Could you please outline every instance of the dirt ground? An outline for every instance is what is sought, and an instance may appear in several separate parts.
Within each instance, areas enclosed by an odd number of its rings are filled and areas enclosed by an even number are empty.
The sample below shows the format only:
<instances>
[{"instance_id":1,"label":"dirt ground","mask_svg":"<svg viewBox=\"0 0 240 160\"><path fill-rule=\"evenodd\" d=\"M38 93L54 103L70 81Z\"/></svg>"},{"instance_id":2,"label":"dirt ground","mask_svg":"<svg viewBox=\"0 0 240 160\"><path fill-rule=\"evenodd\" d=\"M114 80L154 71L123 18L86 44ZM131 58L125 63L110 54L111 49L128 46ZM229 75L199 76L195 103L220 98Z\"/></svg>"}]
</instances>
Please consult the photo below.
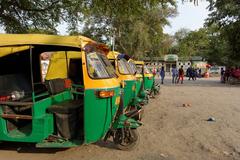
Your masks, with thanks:
<instances>
[{"instance_id":1,"label":"dirt ground","mask_svg":"<svg viewBox=\"0 0 240 160\"><path fill-rule=\"evenodd\" d=\"M137 148L131 151L121 151L116 149L112 143L99 142L95 144L85 145L78 147L64 150L48 149L37 149L32 145L28 144L10 143L4 143L0 144L0 160L12 159L25 160L31 159L42 160L73 160L77 159L86 160L137 160L222 160L240 160L240 86L234 86L226 84L220 84L218 78L201 79L194 82L186 80L183 84L172 85L168 77L164 85L161 86L161 94L151 101L145 108L145 116L143 120L144 124L139 129L141 140ZM215 121L210 122L206 120L210 117L214 117ZM189 107L183 107L183 104L189 104Z\"/></svg>"}]
</instances>

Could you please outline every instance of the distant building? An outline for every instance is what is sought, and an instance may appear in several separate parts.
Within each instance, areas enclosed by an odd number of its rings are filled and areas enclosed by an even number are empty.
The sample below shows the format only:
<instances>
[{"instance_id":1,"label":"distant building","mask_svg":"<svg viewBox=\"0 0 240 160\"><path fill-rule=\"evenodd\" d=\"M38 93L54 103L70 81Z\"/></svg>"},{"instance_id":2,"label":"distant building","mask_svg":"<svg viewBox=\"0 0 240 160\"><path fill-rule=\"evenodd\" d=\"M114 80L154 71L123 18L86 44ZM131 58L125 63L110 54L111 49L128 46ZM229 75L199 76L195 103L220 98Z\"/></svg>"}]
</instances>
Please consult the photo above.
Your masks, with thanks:
<instances>
[{"instance_id":1,"label":"distant building","mask_svg":"<svg viewBox=\"0 0 240 160\"><path fill-rule=\"evenodd\" d=\"M184 58L182 57L178 57L178 55L174 54L169 54L162 57L154 57L151 59L148 57L147 57L143 59L147 65L151 68L156 67L154 68L159 68L162 66L166 67L165 68L166 74L169 74L170 76L172 68L175 67L180 68L182 65L184 70L186 73L187 68L191 66L192 66L195 68L201 68L203 72L205 71L207 63L207 61L205 61L205 59L200 56L194 56L189 59Z\"/></svg>"}]
</instances>

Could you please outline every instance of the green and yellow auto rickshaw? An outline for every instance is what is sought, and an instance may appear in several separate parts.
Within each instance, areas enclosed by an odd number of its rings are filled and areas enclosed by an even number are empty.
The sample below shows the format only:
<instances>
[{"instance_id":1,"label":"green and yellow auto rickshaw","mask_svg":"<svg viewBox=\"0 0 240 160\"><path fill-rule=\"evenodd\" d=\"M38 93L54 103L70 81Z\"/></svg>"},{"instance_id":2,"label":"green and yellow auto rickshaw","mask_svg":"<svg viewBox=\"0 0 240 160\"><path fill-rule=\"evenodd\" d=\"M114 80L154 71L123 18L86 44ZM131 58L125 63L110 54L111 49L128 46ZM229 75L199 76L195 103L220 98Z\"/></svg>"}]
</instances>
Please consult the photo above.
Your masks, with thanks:
<instances>
[{"instance_id":1,"label":"green and yellow auto rickshaw","mask_svg":"<svg viewBox=\"0 0 240 160\"><path fill-rule=\"evenodd\" d=\"M151 96L149 97L152 97L157 94L158 94L160 87L159 85L155 83L155 79L153 74L149 71L148 67L145 65L144 61L134 61L134 64L135 62L137 68L137 72L140 74L142 74L142 76L139 75L139 77L142 77L143 81L144 90L148 92L146 93Z\"/></svg>"},{"instance_id":2,"label":"green and yellow auto rickshaw","mask_svg":"<svg viewBox=\"0 0 240 160\"><path fill-rule=\"evenodd\" d=\"M108 58L114 67L119 80L123 84L123 97L122 99L125 113L131 117L133 117L137 120L141 120L142 115L143 111L142 107L140 104L141 101L138 96L138 92L136 90L136 79L135 74L132 70L131 67L127 61L124 57L124 54L120 54L119 52L114 51L110 51L107 55Z\"/></svg>"},{"instance_id":3,"label":"green and yellow auto rickshaw","mask_svg":"<svg viewBox=\"0 0 240 160\"><path fill-rule=\"evenodd\" d=\"M107 69L110 64L106 57L100 49L99 44L87 38L81 37L73 37L49 35L29 34L2 34L0 37L0 68L1 66L0 78L0 141L15 142L26 142L35 143L36 147L57 148L63 148L76 146L95 142L102 139L112 136L114 141L120 149L131 149L137 144L138 140L137 127L142 125L135 120L126 116L121 110L120 103L120 83L111 69ZM42 78L41 54L48 52L51 56L46 77Z\"/></svg>"}]
</instances>

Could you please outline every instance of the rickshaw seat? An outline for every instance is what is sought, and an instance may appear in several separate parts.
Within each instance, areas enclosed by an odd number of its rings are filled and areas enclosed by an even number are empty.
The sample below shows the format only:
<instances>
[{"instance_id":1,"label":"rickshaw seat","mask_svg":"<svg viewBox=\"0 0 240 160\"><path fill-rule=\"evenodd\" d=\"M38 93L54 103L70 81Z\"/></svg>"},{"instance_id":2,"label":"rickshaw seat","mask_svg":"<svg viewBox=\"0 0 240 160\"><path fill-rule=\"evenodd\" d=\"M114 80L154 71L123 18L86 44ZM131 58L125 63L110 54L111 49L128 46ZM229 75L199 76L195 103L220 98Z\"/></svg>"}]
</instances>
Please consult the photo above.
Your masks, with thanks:
<instances>
[{"instance_id":1,"label":"rickshaw seat","mask_svg":"<svg viewBox=\"0 0 240 160\"><path fill-rule=\"evenodd\" d=\"M47 80L45 83L47 88L50 93L51 94L53 95L64 91L65 89L65 80L60 78L55 78L57 79Z\"/></svg>"},{"instance_id":2,"label":"rickshaw seat","mask_svg":"<svg viewBox=\"0 0 240 160\"><path fill-rule=\"evenodd\" d=\"M57 134L61 135L63 137L68 139L72 139L76 137L79 128L79 124L81 120L80 116L83 111L83 101L73 100L69 100L61 103L56 104L49 107L48 110L49 112L54 114L54 116Z\"/></svg>"}]
</instances>

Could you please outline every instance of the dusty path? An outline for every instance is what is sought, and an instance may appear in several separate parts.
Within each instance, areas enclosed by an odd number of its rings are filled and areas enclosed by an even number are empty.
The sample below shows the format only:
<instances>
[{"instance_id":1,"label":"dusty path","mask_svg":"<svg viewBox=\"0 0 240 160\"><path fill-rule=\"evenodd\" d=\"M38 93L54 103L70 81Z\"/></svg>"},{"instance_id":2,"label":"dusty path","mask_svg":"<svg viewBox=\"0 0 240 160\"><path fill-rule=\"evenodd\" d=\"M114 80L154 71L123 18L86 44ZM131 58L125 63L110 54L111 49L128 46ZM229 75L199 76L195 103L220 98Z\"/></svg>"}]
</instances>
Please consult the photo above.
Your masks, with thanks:
<instances>
[{"instance_id":1,"label":"dusty path","mask_svg":"<svg viewBox=\"0 0 240 160\"><path fill-rule=\"evenodd\" d=\"M195 82L187 81L182 85L172 85L168 79L161 89L161 94L156 98L151 100L150 104L146 107L144 121L144 125L139 130L141 137L141 141L138 147L132 151L117 151L111 143L98 142L97 144L86 145L65 150L34 149L33 145L19 144L8 144L6 143L0 144L0 160L13 159L18 159L25 160L29 159L60 160L66 159L71 160L79 159L84 160L114 159L133 160L137 159L144 160L221 160L225 160L240 159L240 87L220 84L216 78L198 80ZM217 120L214 122L208 122L205 120L212 116ZM182 107L183 103L188 103L192 107Z\"/></svg>"}]
</instances>

